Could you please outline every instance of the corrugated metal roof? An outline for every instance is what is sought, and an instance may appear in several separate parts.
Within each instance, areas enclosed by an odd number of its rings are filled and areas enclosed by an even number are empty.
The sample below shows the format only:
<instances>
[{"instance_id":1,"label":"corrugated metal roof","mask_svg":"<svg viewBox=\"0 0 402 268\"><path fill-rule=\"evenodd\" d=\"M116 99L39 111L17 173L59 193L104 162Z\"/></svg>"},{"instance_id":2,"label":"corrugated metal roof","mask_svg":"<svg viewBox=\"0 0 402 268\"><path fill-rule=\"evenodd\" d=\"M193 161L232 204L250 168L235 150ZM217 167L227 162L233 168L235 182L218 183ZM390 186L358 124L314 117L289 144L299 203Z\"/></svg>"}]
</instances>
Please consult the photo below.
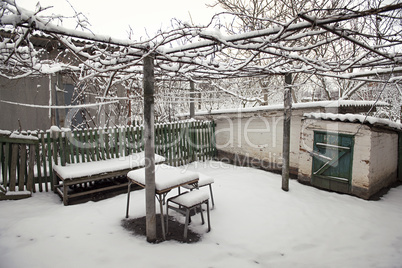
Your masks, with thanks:
<instances>
[{"instance_id":1,"label":"corrugated metal roof","mask_svg":"<svg viewBox=\"0 0 402 268\"><path fill-rule=\"evenodd\" d=\"M389 106L389 104L385 102L367 101L343 100L339 100L335 101L323 101L300 103L292 103L292 109L297 109L320 108L331 108L354 107L365 107L369 108L373 106L378 107ZM262 106L243 108L225 109L206 111L202 111L196 112L196 115L210 115L217 114L240 113L255 112L260 111L264 111L283 110L284 106L283 104L277 104L275 105ZM182 114L178 116L186 116L189 114Z\"/></svg>"},{"instance_id":2,"label":"corrugated metal roof","mask_svg":"<svg viewBox=\"0 0 402 268\"><path fill-rule=\"evenodd\" d=\"M304 113L304 117L309 119L328 120L346 122L353 123L357 123L375 126L378 127L390 129L398 131L402 131L402 124L392 121L388 119L380 118L369 116L353 114L345 114L323 113Z\"/></svg>"}]
</instances>

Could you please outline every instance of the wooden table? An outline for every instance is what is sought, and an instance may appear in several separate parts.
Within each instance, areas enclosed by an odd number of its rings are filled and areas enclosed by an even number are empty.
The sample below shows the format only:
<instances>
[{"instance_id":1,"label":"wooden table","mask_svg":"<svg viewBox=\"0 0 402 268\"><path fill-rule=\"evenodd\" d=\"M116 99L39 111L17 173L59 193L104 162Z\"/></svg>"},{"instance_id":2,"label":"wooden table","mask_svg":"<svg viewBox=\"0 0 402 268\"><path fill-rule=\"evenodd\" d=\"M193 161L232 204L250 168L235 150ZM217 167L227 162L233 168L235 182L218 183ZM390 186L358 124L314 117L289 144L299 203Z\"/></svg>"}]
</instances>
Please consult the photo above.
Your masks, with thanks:
<instances>
[{"instance_id":1,"label":"wooden table","mask_svg":"<svg viewBox=\"0 0 402 268\"><path fill-rule=\"evenodd\" d=\"M166 196L172 189L177 188L181 186L190 184L198 188L198 183L199 177L198 173L193 172L163 164L155 166L155 195L158 200L160 204L160 210L162 231L163 239L166 239L163 209L163 205L165 201ZM145 188L145 168L141 168L136 170L131 171L127 174L128 182L127 204L126 211L126 218L130 217L129 216L129 205L131 189L131 184L133 183L140 186L140 187Z\"/></svg>"}]
</instances>

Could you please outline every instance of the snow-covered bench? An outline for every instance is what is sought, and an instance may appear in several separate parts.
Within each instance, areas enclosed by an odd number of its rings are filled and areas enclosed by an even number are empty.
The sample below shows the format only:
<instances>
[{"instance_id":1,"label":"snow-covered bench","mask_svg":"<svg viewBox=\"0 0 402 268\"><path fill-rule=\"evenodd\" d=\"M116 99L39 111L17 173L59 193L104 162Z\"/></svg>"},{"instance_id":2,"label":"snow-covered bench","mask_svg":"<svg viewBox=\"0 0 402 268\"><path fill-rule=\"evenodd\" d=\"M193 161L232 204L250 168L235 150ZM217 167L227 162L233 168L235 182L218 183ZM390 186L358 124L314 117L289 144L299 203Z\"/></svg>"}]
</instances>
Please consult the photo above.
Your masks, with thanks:
<instances>
[{"instance_id":1,"label":"snow-covered bench","mask_svg":"<svg viewBox=\"0 0 402 268\"><path fill-rule=\"evenodd\" d=\"M113 185L76 193L69 192L69 187L75 185L90 183L109 178L114 178L124 176L126 176L128 172L134 169L140 168L145 166L145 156L143 151L138 153L134 153L127 156L103 160L81 163L67 164L64 166L55 164L53 168L54 174L53 180L55 193L59 194L63 201L64 205L68 205L70 198L87 195L95 193L123 187L127 189L127 183ZM155 164L165 162L165 157L155 154Z\"/></svg>"}]
</instances>

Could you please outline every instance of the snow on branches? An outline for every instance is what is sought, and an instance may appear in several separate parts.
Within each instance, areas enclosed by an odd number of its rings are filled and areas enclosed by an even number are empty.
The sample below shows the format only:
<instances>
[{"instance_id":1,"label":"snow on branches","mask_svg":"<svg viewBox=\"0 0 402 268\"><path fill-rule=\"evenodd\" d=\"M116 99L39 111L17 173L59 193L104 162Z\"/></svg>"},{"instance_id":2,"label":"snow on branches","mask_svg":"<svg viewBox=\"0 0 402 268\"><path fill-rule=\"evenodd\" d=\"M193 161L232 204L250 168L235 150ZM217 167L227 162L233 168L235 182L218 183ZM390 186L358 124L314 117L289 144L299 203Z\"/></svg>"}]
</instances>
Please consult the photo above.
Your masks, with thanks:
<instances>
[{"instance_id":1,"label":"snow on branches","mask_svg":"<svg viewBox=\"0 0 402 268\"><path fill-rule=\"evenodd\" d=\"M117 40L110 37L95 35L91 32L68 29L53 23L61 17L40 16L44 8L38 6L36 11L29 11L19 7L13 0L8 0L1 3L1 23L2 27L1 54L2 72L5 76L8 70L19 74L57 72L63 70L79 72L83 80L88 76L101 75L112 72L117 72L115 78L127 79L140 74L142 61L145 56L153 54L156 60L157 71L161 78L165 75L172 77L192 77L198 79L204 78L243 77L291 73L314 73L334 75L358 68L367 71L375 67L380 68L401 64L402 57L397 49L401 44L401 28L391 29L384 33L373 32L373 26L366 20L357 25L357 20L371 16L383 16L390 20L401 21L395 12L402 8L402 3L379 8L360 11L355 9L344 8L330 11L326 10L305 11L287 22L271 22L269 28L234 34L232 28L217 23L221 16L233 16L232 20L239 18L240 14L217 14L207 26L192 26L176 21L175 29L165 32L161 32L148 40L140 42L129 40ZM60 54L50 59L42 55L49 50L49 43L53 43L58 52L66 54L74 60L67 61ZM327 52L318 57L315 50L335 43L340 47L327 48ZM78 20L78 25L85 30L87 24L86 20ZM48 39L46 45L34 39ZM267 20L257 16L254 20Z\"/></svg>"},{"instance_id":2,"label":"snow on branches","mask_svg":"<svg viewBox=\"0 0 402 268\"><path fill-rule=\"evenodd\" d=\"M89 22L79 12L75 12L76 29L68 29L56 22L68 19L59 15L43 15L43 11L48 10L38 4L34 12L19 7L14 0L5 0L0 3L0 75L10 78L62 72L71 74L79 88L96 87L95 95L104 99L114 97L112 88L118 85L124 87L131 92L127 96L136 95L142 78L142 63L144 58L150 55L154 56L156 81L193 81L241 78L258 79L275 75L282 75L290 73L320 76L324 85L326 76L338 79L360 80L338 97L348 98L363 82L382 81L391 79L392 83L399 83L401 69L402 54L401 49L402 38L401 15L402 3L371 7L350 2L341 7L340 2L336 5L319 9L312 5L309 11L304 4L300 12L270 18L267 12L256 12L252 14L245 12L225 12L215 15L207 26L190 25L177 20L172 20L172 29L160 32L142 41L116 39L111 37L95 34L88 30ZM227 93L238 97L243 101L263 104L267 101L259 97L247 97L231 92L226 89ZM267 88L269 82L261 81L261 88ZM247 28L239 29L237 25L246 23ZM222 88L214 82L215 88Z\"/></svg>"}]
</instances>

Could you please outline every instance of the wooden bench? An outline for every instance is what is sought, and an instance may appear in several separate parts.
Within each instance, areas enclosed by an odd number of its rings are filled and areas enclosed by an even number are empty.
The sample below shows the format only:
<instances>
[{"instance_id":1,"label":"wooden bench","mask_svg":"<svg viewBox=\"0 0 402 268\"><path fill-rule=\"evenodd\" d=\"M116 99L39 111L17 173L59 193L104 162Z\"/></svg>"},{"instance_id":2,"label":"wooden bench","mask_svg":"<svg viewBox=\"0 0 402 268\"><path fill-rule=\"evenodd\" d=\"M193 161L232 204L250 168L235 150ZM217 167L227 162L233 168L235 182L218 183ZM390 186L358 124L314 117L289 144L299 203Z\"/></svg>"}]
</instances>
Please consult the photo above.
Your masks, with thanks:
<instances>
[{"instance_id":1,"label":"wooden bench","mask_svg":"<svg viewBox=\"0 0 402 268\"><path fill-rule=\"evenodd\" d=\"M69 205L69 198L77 197L110 190L119 188L126 189L128 185L126 178L124 183L117 183L113 185L107 186L96 189L88 190L76 193L70 193L69 189L70 186L95 182L100 180L111 179L112 185L113 183L113 178L122 177L126 177L128 172L135 169L145 167L145 161L144 152L136 153L126 156L117 158L83 163L67 164L66 166L54 165L53 170L54 174L54 190L63 200L64 205ZM155 155L155 162L156 164L165 162L165 158L159 155Z\"/></svg>"}]
</instances>

